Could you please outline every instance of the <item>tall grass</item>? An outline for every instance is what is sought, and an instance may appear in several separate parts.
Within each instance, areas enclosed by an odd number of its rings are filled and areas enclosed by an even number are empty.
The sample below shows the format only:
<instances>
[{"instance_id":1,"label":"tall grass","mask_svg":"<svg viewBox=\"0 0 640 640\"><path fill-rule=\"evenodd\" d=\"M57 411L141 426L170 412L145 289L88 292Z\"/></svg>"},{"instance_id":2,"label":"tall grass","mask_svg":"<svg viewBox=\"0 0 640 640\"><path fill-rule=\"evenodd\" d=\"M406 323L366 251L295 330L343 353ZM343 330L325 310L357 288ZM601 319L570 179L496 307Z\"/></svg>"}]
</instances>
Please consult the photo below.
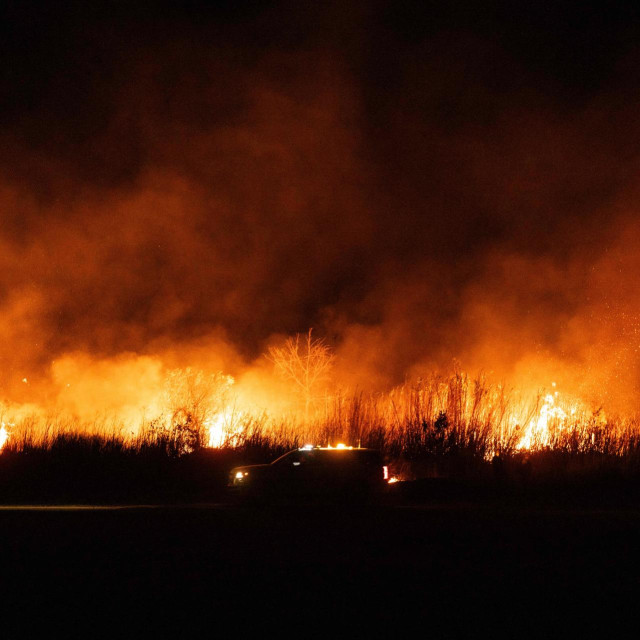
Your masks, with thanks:
<instances>
[{"instance_id":1,"label":"tall grass","mask_svg":"<svg viewBox=\"0 0 640 640\"><path fill-rule=\"evenodd\" d=\"M184 467L186 458L215 459L223 465L265 462L290 449L309 443L324 445L341 443L380 449L400 478L434 475L465 475L517 469L533 474L583 473L587 470L615 469L627 473L640 473L640 426L635 419L606 418L600 410L592 411L577 402L554 400L556 412L545 420L542 432L538 427L547 401L543 392L527 398L502 385L492 384L482 377L472 378L458 371L448 376L433 375L398 387L386 393L335 393L324 399L323 408L306 420L295 414L275 418L266 414L239 413L228 427L226 438L217 451L207 450L206 424L186 412L179 421L173 419L146 421L132 432L127 425L106 418L87 423L66 416L27 417L11 425L9 439L0 456L0 467L10 459L27 458L35 462L54 457L78 464L78 460L121 459L147 461L175 460ZM527 433L527 448L521 447Z\"/></svg>"}]
</instances>

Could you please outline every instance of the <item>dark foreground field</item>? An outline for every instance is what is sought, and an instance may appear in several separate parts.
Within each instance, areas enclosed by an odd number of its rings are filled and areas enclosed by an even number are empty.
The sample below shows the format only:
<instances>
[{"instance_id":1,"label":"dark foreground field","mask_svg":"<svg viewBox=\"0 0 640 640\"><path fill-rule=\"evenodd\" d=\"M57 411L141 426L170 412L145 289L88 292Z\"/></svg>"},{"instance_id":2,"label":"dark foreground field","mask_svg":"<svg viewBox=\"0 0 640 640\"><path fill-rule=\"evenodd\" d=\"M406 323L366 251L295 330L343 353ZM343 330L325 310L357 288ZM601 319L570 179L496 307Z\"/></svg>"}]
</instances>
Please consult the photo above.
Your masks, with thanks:
<instances>
[{"instance_id":1,"label":"dark foreground field","mask_svg":"<svg viewBox=\"0 0 640 640\"><path fill-rule=\"evenodd\" d=\"M453 502L445 504L391 506L358 510L329 507L253 509L216 505L169 507L2 509L0 515L3 637L29 637L32 626L45 624L50 631L62 627L67 637L98 637L115 628L117 637L246 637L246 628L277 628L283 637L310 637L327 628L329 637L405 637L410 623L419 622L417 637L475 637L487 629L502 636L576 637L581 633L619 636L628 621L637 622L640 555L640 510L624 508L605 510Z\"/></svg>"}]
</instances>

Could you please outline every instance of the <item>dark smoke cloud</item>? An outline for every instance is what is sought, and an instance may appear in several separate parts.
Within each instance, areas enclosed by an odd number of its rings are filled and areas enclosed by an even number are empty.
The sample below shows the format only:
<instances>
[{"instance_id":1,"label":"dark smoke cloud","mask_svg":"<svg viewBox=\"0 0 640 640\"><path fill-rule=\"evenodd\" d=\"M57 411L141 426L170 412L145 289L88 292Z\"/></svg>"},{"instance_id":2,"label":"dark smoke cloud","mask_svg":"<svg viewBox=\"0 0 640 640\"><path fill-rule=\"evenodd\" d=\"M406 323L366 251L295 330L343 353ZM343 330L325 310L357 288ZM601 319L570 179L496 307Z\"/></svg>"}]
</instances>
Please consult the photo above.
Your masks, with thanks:
<instances>
[{"instance_id":1,"label":"dark smoke cloud","mask_svg":"<svg viewBox=\"0 0 640 640\"><path fill-rule=\"evenodd\" d=\"M0 323L2 374L7 390L28 370L45 372L53 360L70 351L108 358L124 352L145 353L214 340L247 362L259 355L271 337L314 328L338 346L345 380L383 386L430 366L448 366L452 358L502 374L551 376L537 361L551 363L570 385L586 371L596 388L615 379L628 399L638 383L634 320L638 311L635 204L640 128L637 123L637 16L618 10L513 10L507 2L484 10L464 4L358 3L305 10L292 3L211 8L203 3L139 5L105 10L73 4L63 15L49 9L9 5L3 27L2 104L0 111Z\"/></svg>"}]
</instances>

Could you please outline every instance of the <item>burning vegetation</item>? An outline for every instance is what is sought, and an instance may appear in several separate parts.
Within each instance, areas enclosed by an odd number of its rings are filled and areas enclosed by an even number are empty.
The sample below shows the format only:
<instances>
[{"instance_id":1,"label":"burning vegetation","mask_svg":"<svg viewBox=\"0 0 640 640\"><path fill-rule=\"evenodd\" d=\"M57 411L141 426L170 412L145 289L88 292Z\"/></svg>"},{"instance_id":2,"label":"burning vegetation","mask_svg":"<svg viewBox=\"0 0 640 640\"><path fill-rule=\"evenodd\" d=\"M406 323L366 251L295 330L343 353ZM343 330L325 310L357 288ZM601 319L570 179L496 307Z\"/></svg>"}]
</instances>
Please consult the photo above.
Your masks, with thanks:
<instances>
[{"instance_id":1,"label":"burning vegetation","mask_svg":"<svg viewBox=\"0 0 640 640\"><path fill-rule=\"evenodd\" d=\"M640 124L635 103L640 56L614 48L635 41L607 10L587 35L583 24L546 12L506 11L495 28L481 20L455 29L453 14L408 3L392 21L387 5L343 11L339 3L309 14L286 7L287 26L266 9L221 15L203 5L181 11L133 9L103 14L85 2L63 21L14 7L11 19L0 21L9 64L3 75L8 96L0 109L0 442L2 457L80 437L103 439L131 452L155 446L177 458L261 442L282 448L308 442L377 446L411 476L455 458L483 465L550 452L635 460L640 390L640 228L637 215ZM577 61L606 50L600 65ZM558 39L557 23L571 31Z\"/></svg>"},{"instance_id":2,"label":"burning vegetation","mask_svg":"<svg viewBox=\"0 0 640 640\"><path fill-rule=\"evenodd\" d=\"M608 417L601 408L560 391L553 382L548 390L527 391L490 380L487 375L470 376L455 368L448 374L429 374L382 391L350 389L337 385L333 376L337 360L332 348L309 333L293 336L269 348L255 369L235 378L220 371L211 373L191 368L169 369L144 361L142 367L155 372L135 390L146 403L135 407L127 404L106 414L75 414L61 404L56 414L34 406L4 406L0 445L3 457L58 450L74 443L93 443L91 447L122 450L136 457L152 450L165 457L180 459L215 450L229 452L234 461L246 454L262 461L274 454L312 442L328 446L342 444L380 449L391 467L393 481L440 475L481 475L491 468L555 456L555 465L573 460L574 467L599 469L603 466L634 469L640 453L640 426L634 418ZM113 365L118 373L141 366L141 360L132 357ZM102 375L113 376L112 369L97 367ZM63 398L68 399L72 383L66 383ZM127 384L136 375L123 376ZM97 374L84 369L83 376ZM99 382L84 380L90 386Z\"/></svg>"}]
</instances>

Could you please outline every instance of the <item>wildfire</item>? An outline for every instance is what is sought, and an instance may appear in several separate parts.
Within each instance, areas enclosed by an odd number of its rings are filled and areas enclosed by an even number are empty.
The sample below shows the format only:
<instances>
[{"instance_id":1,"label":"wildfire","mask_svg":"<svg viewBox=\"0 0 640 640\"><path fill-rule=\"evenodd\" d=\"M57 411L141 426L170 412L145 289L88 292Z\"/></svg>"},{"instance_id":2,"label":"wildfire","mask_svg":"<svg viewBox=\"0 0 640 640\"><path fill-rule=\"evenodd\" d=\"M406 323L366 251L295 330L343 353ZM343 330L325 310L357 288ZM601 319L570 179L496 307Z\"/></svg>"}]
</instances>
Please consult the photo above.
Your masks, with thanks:
<instances>
[{"instance_id":1,"label":"wildfire","mask_svg":"<svg viewBox=\"0 0 640 640\"><path fill-rule=\"evenodd\" d=\"M9 438L9 434L6 428L7 425L3 422L0 427L0 451L3 449L5 445Z\"/></svg>"},{"instance_id":2,"label":"wildfire","mask_svg":"<svg viewBox=\"0 0 640 640\"><path fill-rule=\"evenodd\" d=\"M208 446L212 448L219 448L228 443L232 438L238 434L241 428L240 424L245 412L233 410L227 410L218 413L204 423L208 431Z\"/></svg>"},{"instance_id":3,"label":"wildfire","mask_svg":"<svg viewBox=\"0 0 640 640\"><path fill-rule=\"evenodd\" d=\"M455 442L457 446L475 446L482 441L482 453L489 460L498 452L563 447L570 437L580 441L582 447L601 447L602 435L622 423L608 420L600 408L594 411L589 404L557 390L554 382L549 392L536 392L533 384L514 388L458 372L448 376L437 374L402 385L387 392L352 397L342 391L331 397L325 389L327 401L321 406L295 394L278 396L272 384L265 384L270 394L264 394L254 375L246 386L220 371L212 373L189 368L168 370L164 375L160 362L135 359L98 371L92 384L74 384L76 395L60 394L58 406L51 407L52 420L44 407L34 404L1 404L0 452L8 441L46 444L58 433L106 434L112 432L133 445L141 434L167 434L173 429L187 431L195 426L204 429L202 445L214 448L239 446L246 431L284 439L330 443L337 449L350 448L342 442L369 442L369 436L382 426L388 427L390 439L399 435L406 440L416 424L420 427L417 436L423 445L437 454ZM81 411L89 399L96 406L106 388L103 415ZM145 384L134 388L133 382L146 372ZM60 378L60 385L67 384L67 378Z\"/></svg>"},{"instance_id":4,"label":"wildfire","mask_svg":"<svg viewBox=\"0 0 640 640\"><path fill-rule=\"evenodd\" d=\"M566 425L569 419L577 413L577 404L568 407L568 412L558 404L559 398L559 392L556 390L544 396L544 401L537 415L529 423L524 434L517 445L517 450L530 449L535 446L546 446L550 444L553 430ZM555 389L556 383L551 383Z\"/></svg>"}]
</instances>

